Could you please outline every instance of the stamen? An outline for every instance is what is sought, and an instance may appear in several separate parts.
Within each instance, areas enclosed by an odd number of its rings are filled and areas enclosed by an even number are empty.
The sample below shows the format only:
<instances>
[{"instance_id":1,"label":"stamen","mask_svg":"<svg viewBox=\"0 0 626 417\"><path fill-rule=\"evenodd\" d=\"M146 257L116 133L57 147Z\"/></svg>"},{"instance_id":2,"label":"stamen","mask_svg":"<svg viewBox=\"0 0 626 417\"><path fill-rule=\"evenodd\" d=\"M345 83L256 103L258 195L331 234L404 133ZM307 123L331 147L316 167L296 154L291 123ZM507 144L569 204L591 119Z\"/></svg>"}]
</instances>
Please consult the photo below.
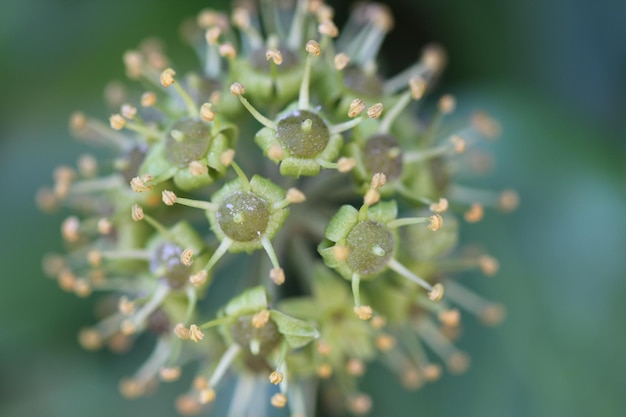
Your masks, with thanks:
<instances>
[{"instance_id":1,"label":"stamen","mask_svg":"<svg viewBox=\"0 0 626 417\"><path fill-rule=\"evenodd\" d=\"M230 90L232 94L238 97L240 101L244 106L257 121L263 125L271 129L275 129L275 123L271 120L262 115L259 111L254 108L243 95L245 92L245 87L240 83L236 82L231 85Z\"/></svg>"},{"instance_id":2,"label":"stamen","mask_svg":"<svg viewBox=\"0 0 626 417\"><path fill-rule=\"evenodd\" d=\"M229 237L225 237L220 244L203 269L208 272L213 268L213 267L229 249L233 242Z\"/></svg>"},{"instance_id":3,"label":"stamen","mask_svg":"<svg viewBox=\"0 0 626 417\"><path fill-rule=\"evenodd\" d=\"M430 292L434 290L434 287L424 280L409 270L403 265L393 258L391 258L388 263L388 266L397 273L402 276L416 283L425 289Z\"/></svg>"},{"instance_id":4,"label":"stamen","mask_svg":"<svg viewBox=\"0 0 626 417\"><path fill-rule=\"evenodd\" d=\"M140 326L144 324L149 315L153 313L163 302L170 292L169 286L164 285L159 285L146 304L144 305L128 319L123 321L120 328L122 332L127 335L135 333Z\"/></svg>"},{"instance_id":5,"label":"stamen","mask_svg":"<svg viewBox=\"0 0 626 417\"><path fill-rule=\"evenodd\" d=\"M299 109L304 110L308 110L310 105L309 100L309 92L310 76L313 56L319 56L321 53L321 48L318 42L313 40L309 40L306 44L305 49L308 54L306 59L304 68L300 87L298 105Z\"/></svg>"},{"instance_id":6,"label":"stamen","mask_svg":"<svg viewBox=\"0 0 626 417\"><path fill-rule=\"evenodd\" d=\"M341 71L347 66L350 61L350 60L349 56L344 53L340 53L335 56L334 61L335 68L339 71Z\"/></svg>"}]
</instances>

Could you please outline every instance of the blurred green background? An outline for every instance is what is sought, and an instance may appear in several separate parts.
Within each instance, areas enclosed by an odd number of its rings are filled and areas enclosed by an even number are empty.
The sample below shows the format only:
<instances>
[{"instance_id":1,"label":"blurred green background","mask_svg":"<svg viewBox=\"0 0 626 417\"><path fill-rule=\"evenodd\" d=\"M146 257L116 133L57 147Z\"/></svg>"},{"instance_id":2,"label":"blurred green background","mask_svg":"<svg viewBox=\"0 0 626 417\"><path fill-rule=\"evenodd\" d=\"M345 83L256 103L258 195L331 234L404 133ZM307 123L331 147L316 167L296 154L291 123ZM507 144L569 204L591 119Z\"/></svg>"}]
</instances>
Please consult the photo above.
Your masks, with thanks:
<instances>
[{"instance_id":1,"label":"blurred green background","mask_svg":"<svg viewBox=\"0 0 626 417\"><path fill-rule=\"evenodd\" d=\"M626 330L626 140L626 2L548 0L537 2L399 0L388 2L396 16L396 27L384 45L384 60L392 73L413 62L425 42L439 41L449 50L450 64L437 93L457 93L462 111L478 107L492 112L504 126L503 138L493 146L497 159L494 173L481 183L492 188L515 187L523 197L519 211L511 215L489 214L481 224L464 228L466 241L478 241L499 259L503 268L494 280L470 275L466 283L487 297L505 303L509 318L498 328L485 328L469 317L459 346L472 355L471 371L460 377L447 376L417 392L406 392L386 370L373 365L362 386L374 398L373 416L483 416L619 416L626 410ZM124 401L117 392L117 379L134 371L149 345L142 346L120 358L103 352L87 354L76 345L76 330L93 322L93 299L82 300L62 292L41 274L40 259L45 252L62 248L58 231L62 215L44 216L34 208L34 193L42 184L50 184L53 167L72 162L88 148L71 140L66 128L68 115L77 108L104 119L109 116L100 94L108 80L124 78L120 55L150 34L165 39L169 54L180 69L193 67L193 54L178 38L179 21L206 6L215 7L226 2L145 0L132 1L26 0L2 3L0 13L0 185L0 417L143 416L175 416L172 402L181 386L161 386L158 396L136 401ZM345 20L348 4L335 2L339 22Z\"/></svg>"}]
</instances>

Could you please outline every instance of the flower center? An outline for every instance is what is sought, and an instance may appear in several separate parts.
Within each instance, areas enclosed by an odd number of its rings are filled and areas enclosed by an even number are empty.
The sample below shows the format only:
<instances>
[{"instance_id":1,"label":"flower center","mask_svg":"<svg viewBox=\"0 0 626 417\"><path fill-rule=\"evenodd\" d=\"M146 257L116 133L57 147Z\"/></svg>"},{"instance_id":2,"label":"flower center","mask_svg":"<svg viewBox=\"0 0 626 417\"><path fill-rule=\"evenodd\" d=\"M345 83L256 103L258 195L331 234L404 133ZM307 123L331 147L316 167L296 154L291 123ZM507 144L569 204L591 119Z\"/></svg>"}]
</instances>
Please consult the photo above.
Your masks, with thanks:
<instances>
[{"instance_id":1,"label":"flower center","mask_svg":"<svg viewBox=\"0 0 626 417\"><path fill-rule=\"evenodd\" d=\"M370 174L385 173L387 180L393 180L397 178L401 175L403 166L402 152L398 142L394 137L388 134L376 134L371 137L364 146L364 163L367 169Z\"/></svg>"},{"instance_id":2,"label":"flower center","mask_svg":"<svg viewBox=\"0 0 626 417\"><path fill-rule=\"evenodd\" d=\"M187 166L190 162L202 159L206 154L209 148L211 140L211 135L209 126L201 120L191 118L187 118L176 122L166 136L165 150L167 159L172 163L182 166Z\"/></svg>"},{"instance_id":3,"label":"flower center","mask_svg":"<svg viewBox=\"0 0 626 417\"><path fill-rule=\"evenodd\" d=\"M265 232L267 228L270 215L267 202L262 198L251 192L247 191L238 191L226 197L219 207L217 214L217 221L224 234L235 241L240 242L249 242L260 238Z\"/></svg>"},{"instance_id":4,"label":"flower center","mask_svg":"<svg viewBox=\"0 0 626 417\"><path fill-rule=\"evenodd\" d=\"M374 274L382 271L387 264L393 253L394 245L394 238L390 230L381 223L370 220L358 223L350 232L347 237L347 242L349 253L346 261L352 270L362 275Z\"/></svg>"},{"instance_id":5,"label":"flower center","mask_svg":"<svg viewBox=\"0 0 626 417\"><path fill-rule=\"evenodd\" d=\"M330 139L330 133L327 125L318 115L313 112L305 110L297 110L278 120L277 126L277 138L283 147L287 149L290 155L300 159L313 158L320 154L326 147Z\"/></svg>"}]
</instances>

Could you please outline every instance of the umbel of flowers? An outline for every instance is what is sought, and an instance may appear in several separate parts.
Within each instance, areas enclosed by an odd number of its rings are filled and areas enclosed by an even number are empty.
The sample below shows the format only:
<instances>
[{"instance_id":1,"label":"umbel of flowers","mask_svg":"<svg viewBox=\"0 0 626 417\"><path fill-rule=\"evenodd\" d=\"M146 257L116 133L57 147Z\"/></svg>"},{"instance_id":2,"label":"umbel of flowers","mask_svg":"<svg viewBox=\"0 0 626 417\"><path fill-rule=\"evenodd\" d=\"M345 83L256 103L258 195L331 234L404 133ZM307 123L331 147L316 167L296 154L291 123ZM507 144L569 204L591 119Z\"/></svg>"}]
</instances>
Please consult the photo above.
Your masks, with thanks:
<instances>
[{"instance_id":1,"label":"umbel of flowers","mask_svg":"<svg viewBox=\"0 0 626 417\"><path fill-rule=\"evenodd\" d=\"M62 210L68 214L60 228L67 252L45 256L43 270L65 290L85 298L96 290L108 293L99 306L100 321L79 331L79 342L87 349L127 350L143 333L154 339L154 351L134 373L121 379L120 392L130 399L156 390L159 381L169 382L194 371L193 383L175 402L181 415L210 414L212 401L223 392L224 380L235 384L228 416L257 415L258 410L288 407L292 416L313 416L326 410L364 414L371 408L371 398L358 387L368 363L377 359L388 366L409 390L438 379L444 366L455 374L466 370L469 357L454 346L462 313L472 314L490 325L503 319L504 307L482 298L453 279L459 273L475 268L490 276L498 271L498 261L484 252L458 250L459 222L479 223L488 207L508 211L514 209L518 201L514 191L493 192L461 186L464 172L484 170L486 162L477 145L499 135L499 123L479 111L466 121L454 118L455 97L444 94L426 116L417 117L414 106L432 91L446 61L441 47L427 45L415 65L388 79L378 72L376 57L385 35L393 26L393 18L385 5L365 2L354 8L342 34L333 22L333 9L321 1L299 0L290 8L279 1L239 2L230 15L207 9L182 27L186 38L199 54L200 69L184 74L170 63L158 41L150 40L123 55L132 88L111 83L105 94L113 112L106 124L76 111L69 123L75 137L110 149L110 157L104 161L84 154L75 167L62 166L55 170L53 186L39 191L36 201L44 211ZM224 266L236 256L248 263L243 276ZM214 290L215 281L232 288L232 299L220 299Z\"/></svg>"}]
</instances>

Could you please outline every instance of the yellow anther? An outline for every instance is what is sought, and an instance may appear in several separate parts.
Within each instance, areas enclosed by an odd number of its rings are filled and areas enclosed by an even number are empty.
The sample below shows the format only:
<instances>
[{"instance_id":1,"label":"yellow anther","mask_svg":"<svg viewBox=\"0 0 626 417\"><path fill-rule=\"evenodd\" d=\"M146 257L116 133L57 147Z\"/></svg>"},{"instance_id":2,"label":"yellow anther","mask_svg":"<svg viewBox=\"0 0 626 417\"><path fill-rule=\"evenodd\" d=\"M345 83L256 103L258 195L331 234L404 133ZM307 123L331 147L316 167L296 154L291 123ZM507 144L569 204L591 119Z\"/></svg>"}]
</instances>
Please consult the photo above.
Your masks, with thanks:
<instances>
[{"instance_id":1,"label":"yellow anther","mask_svg":"<svg viewBox=\"0 0 626 417\"><path fill-rule=\"evenodd\" d=\"M370 306L366 305L362 305L360 306L354 307L354 311L358 318L362 320L368 320L372 318L373 312L372 308Z\"/></svg>"},{"instance_id":2,"label":"yellow anther","mask_svg":"<svg viewBox=\"0 0 626 417\"><path fill-rule=\"evenodd\" d=\"M257 328L258 329L265 327L265 325L269 322L270 318L270 314L269 310L265 309L253 315L251 320L253 327Z\"/></svg>"},{"instance_id":3,"label":"yellow anther","mask_svg":"<svg viewBox=\"0 0 626 417\"><path fill-rule=\"evenodd\" d=\"M429 217L430 222L427 228L432 231L437 231L443 227L443 218L440 214L434 214Z\"/></svg>"},{"instance_id":4,"label":"yellow anther","mask_svg":"<svg viewBox=\"0 0 626 417\"><path fill-rule=\"evenodd\" d=\"M367 110L367 114L369 118L375 119L379 118L382 114L383 113L384 107L382 103L377 103L373 105Z\"/></svg>"},{"instance_id":5,"label":"yellow anther","mask_svg":"<svg viewBox=\"0 0 626 417\"><path fill-rule=\"evenodd\" d=\"M334 61L335 68L339 71L343 70L348 64L350 60L349 56L344 53L340 53L335 56Z\"/></svg>"},{"instance_id":6,"label":"yellow anther","mask_svg":"<svg viewBox=\"0 0 626 417\"><path fill-rule=\"evenodd\" d=\"M160 82L163 87L167 88L174 84L175 80L174 77L176 73L172 68L167 68L161 73L160 78Z\"/></svg>"},{"instance_id":7,"label":"yellow anther","mask_svg":"<svg viewBox=\"0 0 626 417\"><path fill-rule=\"evenodd\" d=\"M429 299L433 301L440 301L444 294L444 288L442 284L438 283L433 286L433 288L428 294Z\"/></svg>"},{"instance_id":8,"label":"yellow anther","mask_svg":"<svg viewBox=\"0 0 626 417\"><path fill-rule=\"evenodd\" d=\"M190 276L189 281L192 285L196 286L200 286L205 283L208 277L208 274L206 270L201 270L196 273Z\"/></svg>"},{"instance_id":9,"label":"yellow anther","mask_svg":"<svg viewBox=\"0 0 626 417\"><path fill-rule=\"evenodd\" d=\"M270 382L275 385L277 385L281 383L283 381L284 377L283 373L282 372L274 371L270 374L269 378Z\"/></svg>"},{"instance_id":10,"label":"yellow anther","mask_svg":"<svg viewBox=\"0 0 626 417\"><path fill-rule=\"evenodd\" d=\"M109 121L111 127L115 130L119 130L123 129L126 124L126 121L122 115L118 114L114 114L110 116Z\"/></svg>"},{"instance_id":11,"label":"yellow anther","mask_svg":"<svg viewBox=\"0 0 626 417\"><path fill-rule=\"evenodd\" d=\"M366 106L365 102L361 99L355 98L351 103L349 108L348 115L349 117L353 118L357 116L363 112L365 110Z\"/></svg>"},{"instance_id":12,"label":"yellow anther","mask_svg":"<svg viewBox=\"0 0 626 417\"><path fill-rule=\"evenodd\" d=\"M192 324L189 329L189 339L195 342L198 342L204 339L204 334L197 325L193 324Z\"/></svg>"},{"instance_id":13,"label":"yellow anther","mask_svg":"<svg viewBox=\"0 0 626 417\"><path fill-rule=\"evenodd\" d=\"M321 47L319 43L314 40L310 40L306 43L305 48L306 52L314 56L319 56L321 53Z\"/></svg>"}]
</instances>

